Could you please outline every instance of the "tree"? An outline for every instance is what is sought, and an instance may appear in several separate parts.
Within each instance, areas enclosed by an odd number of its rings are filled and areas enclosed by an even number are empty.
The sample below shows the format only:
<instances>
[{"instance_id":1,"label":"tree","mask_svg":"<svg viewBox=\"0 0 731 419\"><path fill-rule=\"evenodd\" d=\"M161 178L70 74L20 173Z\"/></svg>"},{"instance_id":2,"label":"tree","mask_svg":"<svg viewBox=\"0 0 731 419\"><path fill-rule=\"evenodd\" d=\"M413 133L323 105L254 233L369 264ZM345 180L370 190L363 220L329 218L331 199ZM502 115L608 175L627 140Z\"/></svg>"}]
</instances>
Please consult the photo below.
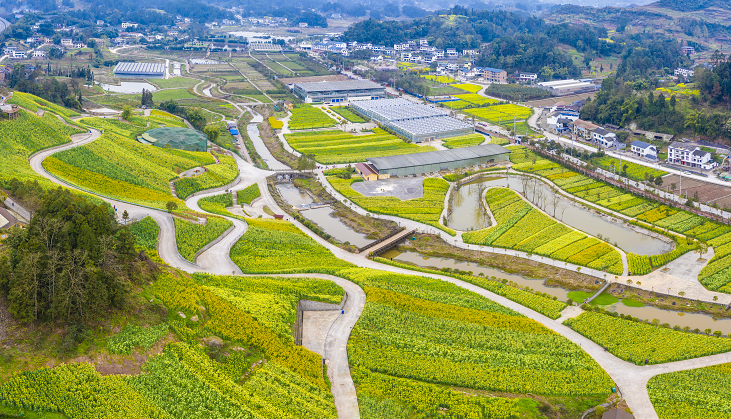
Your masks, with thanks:
<instances>
[{"instance_id":1,"label":"tree","mask_svg":"<svg viewBox=\"0 0 731 419\"><path fill-rule=\"evenodd\" d=\"M153 97L152 96L152 92L145 89L143 89L142 94L141 101L141 105L144 106L151 108L154 107Z\"/></svg>"},{"instance_id":2,"label":"tree","mask_svg":"<svg viewBox=\"0 0 731 419\"><path fill-rule=\"evenodd\" d=\"M122 219L123 219L125 224L127 224L128 221L130 217L129 218L129 214L126 209L124 211L122 215Z\"/></svg>"},{"instance_id":3,"label":"tree","mask_svg":"<svg viewBox=\"0 0 731 419\"><path fill-rule=\"evenodd\" d=\"M132 116L132 112L133 112L132 108L128 105L125 105L121 114L121 117L125 120L129 121L129 120Z\"/></svg>"},{"instance_id":4,"label":"tree","mask_svg":"<svg viewBox=\"0 0 731 419\"><path fill-rule=\"evenodd\" d=\"M169 213L172 213L173 211L178 209L178 206L176 202L172 201L168 201L166 204L166 207Z\"/></svg>"},{"instance_id":5,"label":"tree","mask_svg":"<svg viewBox=\"0 0 731 419\"><path fill-rule=\"evenodd\" d=\"M661 176L657 176L654 181L655 185L659 187L663 184L663 180Z\"/></svg>"},{"instance_id":6,"label":"tree","mask_svg":"<svg viewBox=\"0 0 731 419\"><path fill-rule=\"evenodd\" d=\"M209 125L204 128L204 132L207 136L209 140L210 141L215 143L218 139L220 135L220 127L217 125Z\"/></svg>"}]
</instances>

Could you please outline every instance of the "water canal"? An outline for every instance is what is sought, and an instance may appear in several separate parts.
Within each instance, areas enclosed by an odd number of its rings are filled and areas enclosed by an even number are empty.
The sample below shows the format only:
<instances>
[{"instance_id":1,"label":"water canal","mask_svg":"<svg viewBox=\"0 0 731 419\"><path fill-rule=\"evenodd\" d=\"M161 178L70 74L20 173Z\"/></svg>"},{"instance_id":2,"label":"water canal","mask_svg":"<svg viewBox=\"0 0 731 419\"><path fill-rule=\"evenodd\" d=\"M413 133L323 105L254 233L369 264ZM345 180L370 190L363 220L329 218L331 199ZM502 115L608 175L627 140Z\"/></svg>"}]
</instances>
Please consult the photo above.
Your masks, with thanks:
<instances>
[{"instance_id":1,"label":"water canal","mask_svg":"<svg viewBox=\"0 0 731 419\"><path fill-rule=\"evenodd\" d=\"M570 291L562 288L546 286L544 280L525 277L474 263L456 260L451 258L443 258L427 257L415 252L403 252L393 249L383 253L382 257L404 262L408 262L423 267L428 267L458 269L462 271L472 271L474 275L482 274L487 277L494 276L501 279L506 279L515 283L522 287L529 287L533 290L557 297L559 300L566 301ZM624 304L622 299L615 303L604 307L606 310L628 315L648 321L658 320L660 324L668 323L672 327L678 324L681 328L688 327L692 330L697 329L703 330L707 329L720 330L726 335L731 334L731 319L715 319L710 315L698 313L688 313L662 309L650 306L632 307Z\"/></svg>"},{"instance_id":2,"label":"water canal","mask_svg":"<svg viewBox=\"0 0 731 419\"><path fill-rule=\"evenodd\" d=\"M653 255L665 253L671 251L674 245L666 241L635 231L624 223L612 222L601 216L585 208L574 203L560 195L556 195L546 186L542 182L538 182L534 190L532 185L528 185L528 197L543 196L543 210L568 225L597 237L601 237L625 251L646 255ZM492 187L508 187L516 192L523 193L523 183L520 177L512 176L508 177L493 177L480 179L461 186L459 190L455 189L451 199L452 210L448 222L449 227L464 231L489 227L489 217L484 211L480 202L483 190ZM558 197L554 212L553 204L549 204L554 196Z\"/></svg>"},{"instance_id":3,"label":"water canal","mask_svg":"<svg viewBox=\"0 0 731 419\"><path fill-rule=\"evenodd\" d=\"M285 201L294 207L299 209L302 216L315 223L325 232L333 237L337 240L343 243L349 243L358 247L362 247L374 240L367 239L365 235L355 231L345 224L338 218L332 215L334 210L329 207L323 207L308 209L300 209L314 203L313 199L310 195L296 187L291 183L282 183L276 185L277 190Z\"/></svg>"}]
</instances>

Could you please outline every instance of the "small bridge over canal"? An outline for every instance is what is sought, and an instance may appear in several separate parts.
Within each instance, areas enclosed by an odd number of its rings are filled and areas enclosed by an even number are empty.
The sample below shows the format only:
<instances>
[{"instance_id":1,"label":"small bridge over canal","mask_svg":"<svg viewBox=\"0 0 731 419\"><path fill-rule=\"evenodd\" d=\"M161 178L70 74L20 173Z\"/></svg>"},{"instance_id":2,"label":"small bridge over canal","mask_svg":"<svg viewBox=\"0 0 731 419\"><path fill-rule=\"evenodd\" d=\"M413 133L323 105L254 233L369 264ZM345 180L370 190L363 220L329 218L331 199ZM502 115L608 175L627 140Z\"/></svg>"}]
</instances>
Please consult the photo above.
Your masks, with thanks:
<instances>
[{"instance_id":1,"label":"small bridge over canal","mask_svg":"<svg viewBox=\"0 0 731 419\"><path fill-rule=\"evenodd\" d=\"M397 231L375 242L369 244L359 249L357 253L360 254L364 253L368 254L372 254L375 256L397 245L402 241L414 234L415 234L416 230L407 230L403 230Z\"/></svg>"}]
</instances>

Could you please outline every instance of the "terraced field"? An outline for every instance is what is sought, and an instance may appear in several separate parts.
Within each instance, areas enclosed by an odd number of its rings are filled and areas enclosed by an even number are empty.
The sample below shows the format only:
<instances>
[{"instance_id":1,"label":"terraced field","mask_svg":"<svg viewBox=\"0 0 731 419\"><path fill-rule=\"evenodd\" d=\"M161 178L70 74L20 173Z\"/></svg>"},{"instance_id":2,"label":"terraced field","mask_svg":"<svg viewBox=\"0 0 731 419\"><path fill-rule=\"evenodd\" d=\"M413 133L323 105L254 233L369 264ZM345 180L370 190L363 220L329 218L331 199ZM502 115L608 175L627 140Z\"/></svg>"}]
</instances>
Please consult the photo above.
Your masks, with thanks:
<instances>
[{"instance_id":1,"label":"terraced field","mask_svg":"<svg viewBox=\"0 0 731 419\"><path fill-rule=\"evenodd\" d=\"M171 196L169 181L176 178L180 172L199 166L210 167L210 171L198 178L205 178L206 182L187 180L201 187L222 186L225 179L210 179L220 171L237 172L235 162L227 161L228 164L216 165L212 155L208 153L165 149L141 144L135 140L134 136L149 129L113 120L96 118L83 118L83 122L104 132L102 137L90 144L61 152L50 157L44 161L44 167L51 173L68 182L101 195L165 210L166 203L175 199Z\"/></svg>"}]
</instances>

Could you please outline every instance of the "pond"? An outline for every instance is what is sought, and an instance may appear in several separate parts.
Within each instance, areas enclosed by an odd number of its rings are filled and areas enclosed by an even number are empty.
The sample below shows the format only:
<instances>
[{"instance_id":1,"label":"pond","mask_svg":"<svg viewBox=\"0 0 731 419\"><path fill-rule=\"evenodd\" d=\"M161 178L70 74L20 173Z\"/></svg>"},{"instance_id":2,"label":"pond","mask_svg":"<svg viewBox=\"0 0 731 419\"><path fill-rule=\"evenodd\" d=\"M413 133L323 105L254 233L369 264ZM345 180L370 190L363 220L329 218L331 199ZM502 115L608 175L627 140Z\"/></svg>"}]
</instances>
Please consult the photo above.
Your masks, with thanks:
<instances>
[{"instance_id":1,"label":"pond","mask_svg":"<svg viewBox=\"0 0 731 419\"><path fill-rule=\"evenodd\" d=\"M645 255L654 255L668 252L673 249L673 245L667 242L633 230L624 224L615 223L580 206L559 195L555 211L553 205L543 205L544 211L564 223L594 236L601 237L625 251ZM518 176L507 177L496 177L481 179L462 186L459 191L454 192L452 198L452 214L449 221L449 227L465 231L472 229L479 229L489 225L489 220L480 206L481 190L491 187L507 187L519 193L523 193L523 183ZM534 193L533 185L528 186L528 198L542 194L545 198L542 202L550 202L554 194L544 183L538 182Z\"/></svg>"},{"instance_id":2,"label":"pond","mask_svg":"<svg viewBox=\"0 0 731 419\"><path fill-rule=\"evenodd\" d=\"M321 207L319 208L310 209L299 211L302 216L318 225L322 230L333 237L337 240L344 243L347 242L361 248L374 240L367 239L365 235L357 232L353 230L338 218L332 215L334 210L329 207ZM305 206L314 203L312 197L290 183L285 183L276 185L277 190L285 201L294 207Z\"/></svg>"},{"instance_id":3,"label":"pond","mask_svg":"<svg viewBox=\"0 0 731 419\"><path fill-rule=\"evenodd\" d=\"M118 85L113 85L101 83L98 83L101 88L106 91L118 93L135 94L141 94L143 89L154 92L158 89L153 85L149 83L145 82L131 82L123 81Z\"/></svg>"},{"instance_id":4,"label":"pond","mask_svg":"<svg viewBox=\"0 0 731 419\"><path fill-rule=\"evenodd\" d=\"M429 267L458 269L464 271L472 271L474 275L483 274L488 277L493 276L511 281L523 287L527 286L536 291L555 296L562 301L567 301L569 292L567 289L546 286L544 280L523 277L517 274L511 274L495 268L485 267L475 263L460 261L450 258L439 258L427 257L415 252L403 252L393 249L383 253L382 257L404 262L409 262L422 267ZM687 313L662 309L650 306L630 307L621 300L603 308L607 310L651 321L658 318L660 324L669 323L671 327L675 326L686 327L703 330L707 329L720 330L726 335L731 334L731 319L715 319L710 315L698 313ZM614 297L611 301L617 301ZM602 296L608 295L605 292Z\"/></svg>"}]
</instances>

